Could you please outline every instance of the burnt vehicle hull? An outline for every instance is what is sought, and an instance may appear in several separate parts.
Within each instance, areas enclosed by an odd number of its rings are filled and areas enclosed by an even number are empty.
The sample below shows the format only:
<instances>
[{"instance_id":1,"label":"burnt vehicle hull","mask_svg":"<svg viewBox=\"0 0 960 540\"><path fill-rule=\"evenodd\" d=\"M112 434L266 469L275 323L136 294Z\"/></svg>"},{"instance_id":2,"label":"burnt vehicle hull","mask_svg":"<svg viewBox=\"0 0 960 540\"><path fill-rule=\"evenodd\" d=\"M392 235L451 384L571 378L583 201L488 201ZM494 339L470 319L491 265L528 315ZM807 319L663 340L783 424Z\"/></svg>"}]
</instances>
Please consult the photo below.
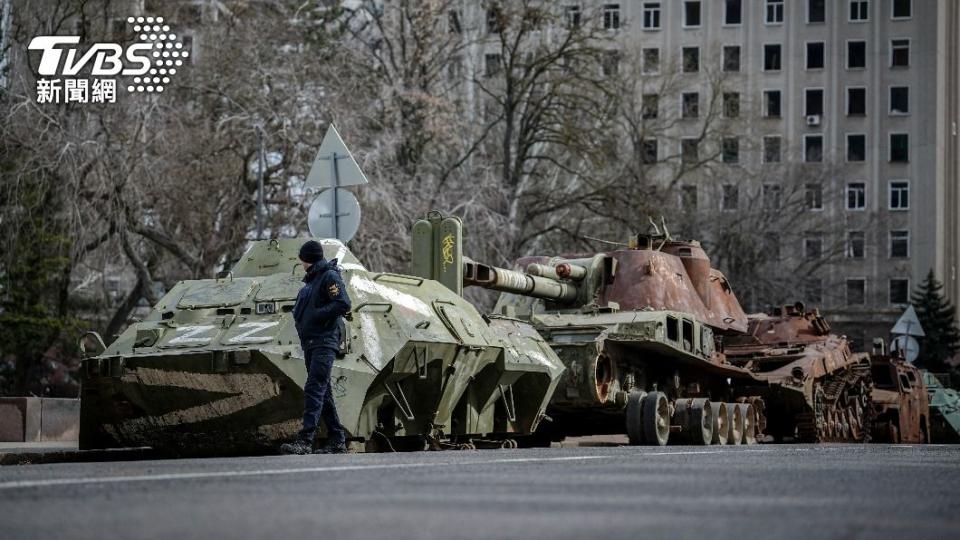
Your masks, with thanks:
<instances>
[{"instance_id":1,"label":"burnt vehicle hull","mask_svg":"<svg viewBox=\"0 0 960 540\"><path fill-rule=\"evenodd\" d=\"M178 282L145 320L132 325L102 353L83 362L80 448L146 446L161 452L178 455L219 455L274 452L281 441L293 439L300 425L306 369L292 319L292 306L301 285L296 256L301 239L255 242L226 279ZM338 240L321 240L328 259L337 258L354 307L331 376L331 389L349 438L369 450L388 450L512 445L534 432L563 370L561 362L529 324L514 320L482 317L469 303L436 282L411 276L366 271Z\"/></svg>"},{"instance_id":2,"label":"burnt vehicle hull","mask_svg":"<svg viewBox=\"0 0 960 540\"><path fill-rule=\"evenodd\" d=\"M688 314L671 311L625 312L578 316L550 315L535 316L530 320L567 367L547 410L554 422L543 426L541 434L556 439L576 435L636 433L630 438L636 444L661 444L655 433L642 427L644 397L660 393L666 397L668 405L667 421L674 441L695 444L713 444L713 425L705 434L699 418L692 422L682 413L677 415L678 403L695 399L705 418L723 416L716 427L730 444L754 441L762 421L763 403L751 393L760 383L751 373L725 363L713 350L713 336L709 329L700 325ZM746 436L741 426L736 429L740 437L730 437L728 419L734 409L742 410L752 418L747 425L755 428ZM641 404L637 416L638 427L628 419L632 396ZM675 325L678 331L675 336L668 328ZM742 415L736 424L744 422Z\"/></svg>"},{"instance_id":3,"label":"burnt vehicle hull","mask_svg":"<svg viewBox=\"0 0 960 540\"><path fill-rule=\"evenodd\" d=\"M548 413L555 420L537 431L544 439L557 440L569 435L626 433L633 444L663 445L671 441L692 444L734 444L755 442L764 424L763 401L756 392L766 383L749 371L728 363L716 349L716 335L746 331L747 319L724 275L712 267L708 258L697 242L676 242L667 235L639 236L630 248L601 253L520 258L513 271L468 261L464 269L464 284L502 291L493 312L530 322L562 360L567 370L550 402Z\"/></svg>"},{"instance_id":4,"label":"burnt vehicle hull","mask_svg":"<svg viewBox=\"0 0 960 540\"><path fill-rule=\"evenodd\" d=\"M896 443L930 443L930 403L922 372L900 358L884 355L873 355L870 359L874 389L870 399L873 410L872 434L874 442Z\"/></svg>"},{"instance_id":5,"label":"burnt vehicle hull","mask_svg":"<svg viewBox=\"0 0 960 540\"><path fill-rule=\"evenodd\" d=\"M766 403L767 433L779 442L788 439L800 442L866 442L870 440L874 411L870 401L873 389L869 354L852 352L846 338L831 333L829 326L816 310L808 312L800 305L778 308L772 315L754 315L749 318L750 328L746 335L728 336L723 343L723 350L729 362L748 370L767 383L765 387L756 389Z\"/></svg>"}]
</instances>

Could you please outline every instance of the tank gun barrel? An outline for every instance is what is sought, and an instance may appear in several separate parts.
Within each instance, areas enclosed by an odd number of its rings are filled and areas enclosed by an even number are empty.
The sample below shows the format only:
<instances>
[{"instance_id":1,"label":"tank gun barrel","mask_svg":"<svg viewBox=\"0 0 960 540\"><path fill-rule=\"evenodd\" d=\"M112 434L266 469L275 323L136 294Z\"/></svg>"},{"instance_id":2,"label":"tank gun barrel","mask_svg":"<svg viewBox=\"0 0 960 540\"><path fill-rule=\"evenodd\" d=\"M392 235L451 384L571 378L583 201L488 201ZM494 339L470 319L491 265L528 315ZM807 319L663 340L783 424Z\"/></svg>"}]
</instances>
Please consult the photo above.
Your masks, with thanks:
<instances>
[{"instance_id":1,"label":"tank gun barrel","mask_svg":"<svg viewBox=\"0 0 960 540\"><path fill-rule=\"evenodd\" d=\"M567 262L559 264L555 267L555 274L562 278L577 281L583 280L587 275L588 271L585 267L575 264Z\"/></svg>"},{"instance_id":2,"label":"tank gun barrel","mask_svg":"<svg viewBox=\"0 0 960 540\"><path fill-rule=\"evenodd\" d=\"M577 298L579 291L573 284L562 282L550 277L496 267L480 263L467 259L464 264L464 284L481 287L494 290L561 302L571 302ZM551 268L544 265L536 265L544 267L535 271L547 271Z\"/></svg>"}]
</instances>

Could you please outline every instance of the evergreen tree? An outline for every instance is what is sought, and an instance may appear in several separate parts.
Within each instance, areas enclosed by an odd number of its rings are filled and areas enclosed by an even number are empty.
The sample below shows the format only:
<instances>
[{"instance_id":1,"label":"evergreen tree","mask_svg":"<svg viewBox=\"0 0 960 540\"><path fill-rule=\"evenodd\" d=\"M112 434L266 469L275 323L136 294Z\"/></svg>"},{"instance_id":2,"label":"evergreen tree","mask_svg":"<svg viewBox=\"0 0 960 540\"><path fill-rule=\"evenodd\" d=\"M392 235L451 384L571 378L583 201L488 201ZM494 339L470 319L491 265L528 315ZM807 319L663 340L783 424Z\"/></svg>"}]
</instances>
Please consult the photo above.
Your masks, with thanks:
<instances>
[{"instance_id":1,"label":"evergreen tree","mask_svg":"<svg viewBox=\"0 0 960 540\"><path fill-rule=\"evenodd\" d=\"M920 354L916 363L920 367L936 372L944 372L948 370L946 362L960 350L960 335L955 318L953 305L941 295L943 286L935 277L932 268L926 278L913 293L912 301L925 334L920 340Z\"/></svg>"}]
</instances>

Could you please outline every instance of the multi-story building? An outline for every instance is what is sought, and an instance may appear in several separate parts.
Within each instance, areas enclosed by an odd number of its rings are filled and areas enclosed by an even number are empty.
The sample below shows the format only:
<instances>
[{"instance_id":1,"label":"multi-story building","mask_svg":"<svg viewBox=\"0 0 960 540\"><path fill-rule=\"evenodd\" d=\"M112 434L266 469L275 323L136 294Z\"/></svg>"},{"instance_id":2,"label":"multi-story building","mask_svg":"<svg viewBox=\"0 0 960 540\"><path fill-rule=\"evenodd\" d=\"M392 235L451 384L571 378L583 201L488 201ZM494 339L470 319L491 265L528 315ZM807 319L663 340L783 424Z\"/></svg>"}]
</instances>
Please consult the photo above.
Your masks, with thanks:
<instances>
[{"instance_id":1,"label":"multi-story building","mask_svg":"<svg viewBox=\"0 0 960 540\"><path fill-rule=\"evenodd\" d=\"M818 216L822 229L789 235L789 244L776 247L794 257L825 257L829 245L841 246L833 258L796 290L796 297L823 308L838 329L862 346L875 337L886 337L917 284L933 269L956 307L960 302L960 223L956 214L960 204L960 42L960 1L946 0L629 0L586 2L602 20L603 27L616 35L616 45L636 52L652 78L662 74L662 66L679 65L687 81L671 96L658 95L684 111L704 101L711 90L708 78L723 73L724 106L736 106L739 125L733 136L722 141L721 162L733 161L739 170L752 170L753 186L739 186L738 174L691 177L681 189L681 199L703 211L736 209L738 190L754 189L779 203L783 170L823 171L820 180L800 185L807 211ZM685 154L684 123L679 121L669 144L680 144L672 153ZM584 14L593 12L571 0L568 9ZM652 152L663 151L663 142L649 146Z\"/></svg>"}]
</instances>

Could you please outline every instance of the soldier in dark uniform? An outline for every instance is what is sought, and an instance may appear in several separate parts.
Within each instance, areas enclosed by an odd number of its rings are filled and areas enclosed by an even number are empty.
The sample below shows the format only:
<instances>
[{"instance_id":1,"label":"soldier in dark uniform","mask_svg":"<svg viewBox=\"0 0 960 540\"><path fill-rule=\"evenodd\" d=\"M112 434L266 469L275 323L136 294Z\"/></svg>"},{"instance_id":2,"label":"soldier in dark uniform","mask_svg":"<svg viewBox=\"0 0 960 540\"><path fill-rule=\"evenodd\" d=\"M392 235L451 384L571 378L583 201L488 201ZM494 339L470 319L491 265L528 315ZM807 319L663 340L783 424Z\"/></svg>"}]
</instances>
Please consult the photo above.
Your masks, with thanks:
<instances>
[{"instance_id":1,"label":"soldier in dark uniform","mask_svg":"<svg viewBox=\"0 0 960 540\"><path fill-rule=\"evenodd\" d=\"M298 293L293 313L307 368L307 378L304 388L304 405L303 426L295 441L281 446L282 453L305 454L312 451L315 432L320 418L325 422L328 436L326 447L316 452L321 453L346 453L345 431L339 420L331 390L331 369L341 342L341 318L349 313L351 304L339 272L336 259L325 261L321 244L313 240L305 242L299 252L299 258L306 269L305 284Z\"/></svg>"}]
</instances>

